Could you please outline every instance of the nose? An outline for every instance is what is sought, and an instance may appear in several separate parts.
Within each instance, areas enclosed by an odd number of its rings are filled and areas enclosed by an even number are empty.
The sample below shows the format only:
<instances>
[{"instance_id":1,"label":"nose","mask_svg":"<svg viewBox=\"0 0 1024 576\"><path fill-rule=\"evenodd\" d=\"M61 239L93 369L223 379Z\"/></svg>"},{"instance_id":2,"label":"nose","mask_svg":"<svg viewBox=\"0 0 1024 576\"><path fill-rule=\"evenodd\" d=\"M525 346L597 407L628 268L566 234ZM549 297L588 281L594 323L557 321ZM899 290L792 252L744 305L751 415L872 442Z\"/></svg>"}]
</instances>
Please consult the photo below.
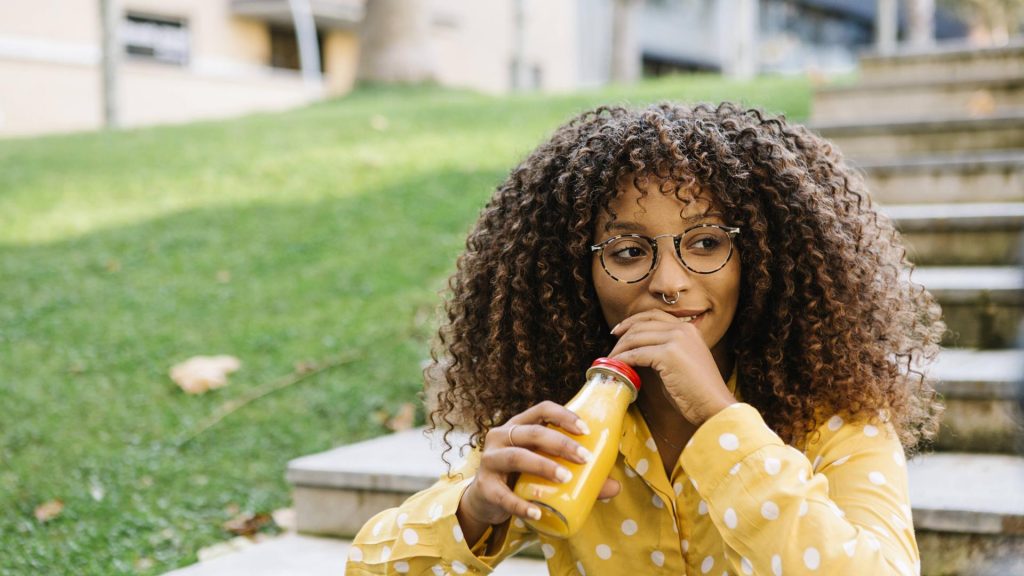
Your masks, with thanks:
<instances>
[{"instance_id":1,"label":"nose","mask_svg":"<svg viewBox=\"0 0 1024 576\"><path fill-rule=\"evenodd\" d=\"M659 243L657 261L651 274L648 289L652 296L659 299L664 295L671 297L676 294L688 290L693 282L692 272L683 265L676 253L673 238L669 236L664 236L656 239Z\"/></svg>"}]
</instances>

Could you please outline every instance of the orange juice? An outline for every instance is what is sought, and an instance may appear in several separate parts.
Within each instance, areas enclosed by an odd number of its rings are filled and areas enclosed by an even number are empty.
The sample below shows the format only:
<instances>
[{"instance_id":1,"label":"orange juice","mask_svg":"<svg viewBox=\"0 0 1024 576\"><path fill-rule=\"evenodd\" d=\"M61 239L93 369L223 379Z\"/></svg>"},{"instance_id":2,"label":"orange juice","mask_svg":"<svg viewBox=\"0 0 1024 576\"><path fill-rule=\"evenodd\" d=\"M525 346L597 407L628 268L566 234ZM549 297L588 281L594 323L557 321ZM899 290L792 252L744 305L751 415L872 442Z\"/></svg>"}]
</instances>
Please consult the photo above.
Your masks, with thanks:
<instances>
[{"instance_id":1,"label":"orange juice","mask_svg":"<svg viewBox=\"0 0 1024 576\"><path fill-rule=\"evenodd\" d=\"M589 435L577 436L550 425L573 438L593 454L591 461L579 464L557 457L551 458L569 470L573 476L568 483L560 483L526 473L521 474L513 491L520 497L535 504L542 512L539 520L526 519L533 528L542 533L559 537L569 537L580 528L592 509L602 486L616 461L624 416L629 404L636 399L640 378L631 367L620 361L606 358L598 358L587 372L587 382L566 406L588 425Z\"/></svg>"}]
</instances>

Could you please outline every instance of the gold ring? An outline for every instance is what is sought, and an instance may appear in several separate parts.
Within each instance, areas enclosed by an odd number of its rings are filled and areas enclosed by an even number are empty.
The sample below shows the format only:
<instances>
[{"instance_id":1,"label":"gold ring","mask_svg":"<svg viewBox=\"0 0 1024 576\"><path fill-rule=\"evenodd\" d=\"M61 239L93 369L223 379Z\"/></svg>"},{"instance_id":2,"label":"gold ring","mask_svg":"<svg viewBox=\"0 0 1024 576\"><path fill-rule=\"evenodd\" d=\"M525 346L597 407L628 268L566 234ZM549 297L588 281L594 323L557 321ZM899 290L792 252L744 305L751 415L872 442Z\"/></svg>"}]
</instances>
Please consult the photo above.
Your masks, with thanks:
<instances>
[{"instance_id":1,"label":"gold ring","mask_svg":"<svg viewBox=\"0 0 1024 576\"><path fill-rule=\"evenodd\" d=\"M512 433L514 429L519 425L517 424L513 424L508 430L507 437L508 435L508 441L511 447L518 447L515 443L512 438Z\"/></svg>"}]
</instances>

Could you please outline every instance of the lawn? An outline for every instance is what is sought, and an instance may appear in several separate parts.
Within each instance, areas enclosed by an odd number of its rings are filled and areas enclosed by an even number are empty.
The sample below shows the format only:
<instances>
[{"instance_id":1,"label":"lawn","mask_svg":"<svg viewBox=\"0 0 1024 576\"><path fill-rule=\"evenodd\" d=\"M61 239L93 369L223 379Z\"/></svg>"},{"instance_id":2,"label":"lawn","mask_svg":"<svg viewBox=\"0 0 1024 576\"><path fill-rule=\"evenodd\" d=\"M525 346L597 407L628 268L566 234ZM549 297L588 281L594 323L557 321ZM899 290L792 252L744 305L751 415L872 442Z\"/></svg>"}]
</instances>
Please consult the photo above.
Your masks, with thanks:
<instances>
[{"instance_id":1,"label":"lawn","mask_svg":"<svg viewBox=\"0 0 1024 576\"><path fill-rule=\"evenodd\" d=\"M735 99L799 120L808 117L811 84L804 78L767 78L743 84L702 75L648 81L637 86L566 95L494 97L435 88L363 89L345 97L288 112L181 126L0 141L0 574L156 574L195 562L198 549L232 537L221 525L241 512L268 512L290 504L284 471L288 459L388 432L378 417L416 399L421 383L419 366L435 330L442 289L473 220L502 176L550 131L573 114L598 103ZM198 396L185 395L167 376L170 366L196 354L235 354L244 363L227 387ZM295 373L299 366L323 366L342 359L348 361L253 402L181 446L223 404ZM35 518L36 507L57 500L64 504L59 516L44 522Z\"/></svg>"}]
</instances>

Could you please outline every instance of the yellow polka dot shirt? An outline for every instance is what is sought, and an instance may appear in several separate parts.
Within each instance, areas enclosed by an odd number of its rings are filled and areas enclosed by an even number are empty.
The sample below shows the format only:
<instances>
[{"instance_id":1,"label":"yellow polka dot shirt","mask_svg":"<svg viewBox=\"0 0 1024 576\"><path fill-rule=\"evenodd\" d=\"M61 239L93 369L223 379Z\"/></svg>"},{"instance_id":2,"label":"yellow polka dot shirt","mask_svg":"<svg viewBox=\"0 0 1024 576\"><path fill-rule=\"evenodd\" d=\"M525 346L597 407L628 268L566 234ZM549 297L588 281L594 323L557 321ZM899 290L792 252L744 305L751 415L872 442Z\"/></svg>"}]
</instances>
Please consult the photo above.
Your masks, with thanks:
<instances>
[{"instance_id":1,"label":"yellow polka dot shirt","mask_svg":"<svg viewBox=\"0 0 1024 576\"><path fill-rule=\"evenodd\" d=\"M478 543L466 543L455 515L460 499L479 463L479 452L472 452L464 465L396 508L383 511L368 521L354 540L346 568L347 576L387 574L488 574L504 558L539 541L551 575L671 574L756 575L838 574L899 575L918 574L920 565L909 506L905 455L892 427L884 422L848 422L838 415L826 420L802 451L787 445L767 427L756 409L740 402L714 416L697 430L668 477L645 421L634 405L627 412L618 458L611 474L623 487L617 497L597 502L582 530L568 539L551 538L531 531L521 520L514 518L495 555L483 555L492 532L488 530ZM735 369L728 388L735 390Z\"/></svg>"}]
</instances>

